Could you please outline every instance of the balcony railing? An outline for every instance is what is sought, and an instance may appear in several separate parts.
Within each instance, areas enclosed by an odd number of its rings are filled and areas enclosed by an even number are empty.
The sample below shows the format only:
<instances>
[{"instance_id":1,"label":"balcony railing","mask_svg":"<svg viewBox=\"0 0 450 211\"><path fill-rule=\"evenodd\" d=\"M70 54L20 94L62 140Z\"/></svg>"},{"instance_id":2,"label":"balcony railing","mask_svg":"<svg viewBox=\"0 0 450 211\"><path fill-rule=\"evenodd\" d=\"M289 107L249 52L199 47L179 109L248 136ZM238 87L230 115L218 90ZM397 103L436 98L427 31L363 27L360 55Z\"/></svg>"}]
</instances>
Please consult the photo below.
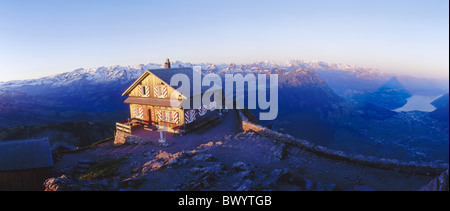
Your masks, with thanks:
<instances>
[{"instance_id":1,"label":"balcony railing","mask_svg":"<svg viewBox=\"0 0 450 211\"><path fill-rule=\"evenodd\" d=\"M133 118L134 119L129 119L121 122L117 122L116 125L116 130L118 131L122 131L130 134L135 131L142 127L144 125L142 120Z\"/></svg>"}]
</instances>

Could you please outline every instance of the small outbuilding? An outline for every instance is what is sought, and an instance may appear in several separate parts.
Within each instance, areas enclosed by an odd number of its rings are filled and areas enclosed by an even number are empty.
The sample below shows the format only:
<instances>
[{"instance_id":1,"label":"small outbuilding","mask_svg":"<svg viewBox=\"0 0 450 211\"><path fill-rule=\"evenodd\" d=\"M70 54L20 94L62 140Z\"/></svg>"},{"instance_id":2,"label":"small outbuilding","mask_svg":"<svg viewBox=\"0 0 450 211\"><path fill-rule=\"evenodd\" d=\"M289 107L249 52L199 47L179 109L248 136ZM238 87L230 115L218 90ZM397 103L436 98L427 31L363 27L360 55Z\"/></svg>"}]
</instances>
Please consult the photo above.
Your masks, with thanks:
<instances>
[{"instance_id":1,"label":"small outbuilding","mask_svg":"<svg viewBox=\"0 0 450 211\"><path fill-rule=\"evenodd\" d=\"M48 138L39 138L37 139L14 140L6 141L0 141L0 191L35 191L44 190L43 182L48 178L49 169L54 165L50 146Z\"/></svg>"}]
</instances>

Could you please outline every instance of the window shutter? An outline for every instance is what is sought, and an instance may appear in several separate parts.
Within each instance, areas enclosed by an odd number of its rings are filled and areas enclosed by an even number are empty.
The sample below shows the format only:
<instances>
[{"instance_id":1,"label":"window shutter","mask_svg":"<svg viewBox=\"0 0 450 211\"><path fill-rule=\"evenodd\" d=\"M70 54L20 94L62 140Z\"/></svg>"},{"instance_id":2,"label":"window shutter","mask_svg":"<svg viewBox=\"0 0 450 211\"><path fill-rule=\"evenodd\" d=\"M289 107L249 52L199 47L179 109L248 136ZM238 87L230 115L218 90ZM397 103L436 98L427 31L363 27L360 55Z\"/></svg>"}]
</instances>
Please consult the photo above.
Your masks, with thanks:
<instances>
[{"instance_id":1,"label":"window shutter","mask_svg":"<svg viewBox=\"0 0 450 211\"><path fill-rule=\"evenodd\" d=\"M143 91L143 86L139 85L138 88L139 96L142 97L144 93L143 94L144 89Z\"/></svg>"},{"instance_id":2,"label":"window shutter","mask_svg":"<svg viewBox=\"0 0 450 211\"><path fill-rule=\"evenodd\" d=\"M188 124L193 122L194 120L195 122L196 117L196 115L195 117L196 113L195 110L187 110L185 113L185 123Z\"/></svg>"},{"instance_id":3,"label":"window shutter","mask_svg":"<svg viewBox=\"0 0 450 211\"><path fill-rule=\"evenodd\" d=\"M139 107L134 107L133 109L135 119L136 118L143 119L143 108Z\"/></svg>"},{"instance_id":4,"label":"window shutter","mask_svg":"<svg viewBox=\"0 0 450 211\"><path fill-rule=\"evenodd\" d=\"M216 102L211 102L209 105L209 107L210 111L214 111L216 107Z\"/></svg>"},{"instance_id":5,"label":"window shutter","mask_svg":"<svg viewBox=\"0 0 450 211\"><path fill-rule=\"evenodd\" d=\"M173 123L178 124L179 124L179 113L177 112L172 112L173 122Z\"/></svg>"},{"instance_id":6,"label":"window shutter","mask_svg":"<svg viewBox=\"0 0 450 211\"><path fill-rule=\"evenodd\" d=\"M163 121L163 112L164 111L160 110L158 112L158 119L159 121Z\"/></svg>"},{"instance_id":7,"label":"window shutter","mask_svg":"<svg viewBox=\"0 0 450 211\"><path fill-rule=\"evenodd\" d=\"M167 98L168 96L168 91L167 86L160 85L156 85L155 87L154 85L154 96L158 98Z\"/></svg>"},{"instance_id":8,"label":"window shutter","mask_svg":"<svg viewBox=\"0 0 450 211\"><path fill-rule=\"evenodd\" d=\"M145 86L145 97L150 97L150 87L149 86Z\"/></svg>"},{"instance_id":9,"label":"window shutter","mask_svg":"<svg viewBox=\"0 0 450 211\"><path fill-rule=\"evenodd\" d=\"M162 111L163 113L162 117L163 115L163 121L167 121L167 111Z\"/></svg>"},{"instance_id":10,"label":"window shutter","mask_svg":"<svg viewBox=\"0 0 450 211\"><path fill-rule=\"evenodd\" d=\"M154 95L155 97L159 97L159 92L160 94L159 87L157 84L155 87L154 85Z\"/></svg>"},{"instance_id":11,"label":"window shutter","mask_svg":"<svg viewBox=\"0 0 450 211\"><path fill-rule=\"evenodd\" d=\"M167 86L161 86L161 97L166 98L168 97L168 93Z\"/></svg>"},{"instance_id":12,"label":"window shutter","mask_svg":"<svg viewBox=\"0 0 450 211\"><path fill-rule=\"evenodd\" d=\"M203 106L200 106L198 110L198 112L199 116L203 116L207 113L207 109Z\"/></svg>"}]
</instances>

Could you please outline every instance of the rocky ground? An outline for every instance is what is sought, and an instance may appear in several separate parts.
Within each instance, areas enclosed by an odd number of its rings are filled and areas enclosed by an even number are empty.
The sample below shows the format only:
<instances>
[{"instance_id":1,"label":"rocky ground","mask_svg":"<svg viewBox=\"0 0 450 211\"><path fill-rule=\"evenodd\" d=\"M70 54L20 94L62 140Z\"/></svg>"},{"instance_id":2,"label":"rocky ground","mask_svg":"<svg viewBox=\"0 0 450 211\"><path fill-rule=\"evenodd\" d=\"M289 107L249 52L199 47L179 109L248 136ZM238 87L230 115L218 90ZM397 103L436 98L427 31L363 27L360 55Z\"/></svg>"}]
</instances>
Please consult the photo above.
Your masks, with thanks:
<instances>
[{"instance_id":1,"label":"rocky ground","mask_svg":"<svg viewBox=\"0 0 450 211\"><path fill-rule=\"evenodd\" d=\"M418 190L432 180L433 176L410 175L328 159L302 150L261 136L255 133L249 132L226 135L213 141L204 140L204 143L189 150L174 151L166 150L162 147L151 145L133 145L113 146L111 142L106 143L96 148L67 156L73 158L84 155L85 160L79 159L77 163L69 166L65 163L66 168L58 164L55 173L60 176L45 181L46 190L83 190L168 191L193 190L197 191L226 190L248 191L259 190L317 191L356 190L362 191L377 190ZM109 159L116 159L117 165L113 173L105 178L91 179L78 179L88 171L91 163L98 163ZM95 157L95 153L102 156Z\"/></svg>"}]
</instances>

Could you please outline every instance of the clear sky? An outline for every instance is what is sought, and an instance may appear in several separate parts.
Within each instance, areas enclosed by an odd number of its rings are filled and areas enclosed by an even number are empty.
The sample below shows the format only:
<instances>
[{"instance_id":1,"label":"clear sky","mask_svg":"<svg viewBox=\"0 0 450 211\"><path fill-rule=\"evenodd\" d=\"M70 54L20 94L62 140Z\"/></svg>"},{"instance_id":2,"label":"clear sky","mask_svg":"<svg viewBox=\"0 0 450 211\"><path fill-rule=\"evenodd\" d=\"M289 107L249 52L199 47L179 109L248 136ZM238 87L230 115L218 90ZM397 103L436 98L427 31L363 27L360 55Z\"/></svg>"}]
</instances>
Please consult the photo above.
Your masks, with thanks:
<instances>
[{"instance_id":1,"label":"clear sky","mask_svg":"<svg viewBox=\"0 0 450 211\"><path fill-rule=\"evenodd\" d=\"M292 59L315 60L380 69L384 72L443 78L449 78L449 0L158 0L15 0L0 0L0 81L33 78L71 71L80 67L88 68L101 66L146 64L151 62L162 63L168 58L185 62L198 63L206 62L217 63L249 63L266 60L281 62Z\"/></svg>"}]
</instances>

